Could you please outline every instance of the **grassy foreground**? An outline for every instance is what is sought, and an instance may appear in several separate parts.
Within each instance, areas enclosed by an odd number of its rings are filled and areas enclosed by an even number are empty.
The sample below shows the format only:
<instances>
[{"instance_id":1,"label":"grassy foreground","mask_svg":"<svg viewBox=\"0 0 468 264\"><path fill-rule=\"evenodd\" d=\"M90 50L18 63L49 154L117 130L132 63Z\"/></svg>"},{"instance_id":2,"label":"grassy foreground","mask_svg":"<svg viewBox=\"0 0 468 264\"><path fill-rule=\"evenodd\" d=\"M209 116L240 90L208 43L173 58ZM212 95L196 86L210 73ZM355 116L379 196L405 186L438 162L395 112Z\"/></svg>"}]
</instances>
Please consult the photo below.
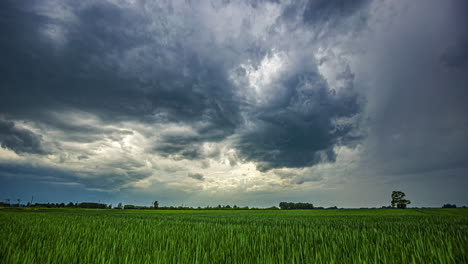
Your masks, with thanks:
<instances>
[{"instance_id":1,"label":"grassy foreground","mask_svg":"<svg viewBox=\"0 0 468 264\"><path fill-rule=\"evenodd\" d=\"M57 209L0 209L0 263L210 263L468 263L468 209L417 209L395 210L326 210L292 211L164 211Z\"/></svg>"}]
</instances>

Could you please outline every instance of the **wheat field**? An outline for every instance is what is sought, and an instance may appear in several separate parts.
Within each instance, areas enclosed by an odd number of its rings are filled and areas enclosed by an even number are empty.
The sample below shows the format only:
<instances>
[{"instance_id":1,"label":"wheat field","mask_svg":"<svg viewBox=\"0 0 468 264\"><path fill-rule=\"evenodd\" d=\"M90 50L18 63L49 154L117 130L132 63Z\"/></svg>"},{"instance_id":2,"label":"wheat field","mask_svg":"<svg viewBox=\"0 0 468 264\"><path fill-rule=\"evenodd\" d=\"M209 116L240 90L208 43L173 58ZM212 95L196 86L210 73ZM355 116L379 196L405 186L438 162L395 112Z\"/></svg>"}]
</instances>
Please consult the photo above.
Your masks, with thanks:
<instances>
[{"instance_id":1,"label":"wheat field","mask_svg":"<svg viewBox=\"0 0 468 264\"><path fill-rule=\"evenodd\" d=\"M216 263L468 263L468 209L444 209L366 210L362 209L330 210L219 210L174 210L170 211L156 210L122 210L48 209L0 209L0 263Z\"/></svg>"}]
</instances>

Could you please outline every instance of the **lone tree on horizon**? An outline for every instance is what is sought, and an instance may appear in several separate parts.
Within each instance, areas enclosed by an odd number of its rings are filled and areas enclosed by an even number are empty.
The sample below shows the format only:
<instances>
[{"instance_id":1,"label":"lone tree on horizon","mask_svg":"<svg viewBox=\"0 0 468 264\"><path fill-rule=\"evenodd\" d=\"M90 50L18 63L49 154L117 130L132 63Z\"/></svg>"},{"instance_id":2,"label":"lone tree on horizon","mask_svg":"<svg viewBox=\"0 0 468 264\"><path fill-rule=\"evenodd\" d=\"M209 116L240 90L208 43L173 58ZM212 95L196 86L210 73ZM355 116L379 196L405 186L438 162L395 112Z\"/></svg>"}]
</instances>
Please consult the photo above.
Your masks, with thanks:
<instances>
[{"instance_id":1,"label":"lone tree on horizon","mask_svg":"<svg viewBox=\"0 0 468 264\"><path fill-rule=\"evenodd\" d=\"M406 195L405 194L404 192L400 191L393 191L391 196L392 198L391 205L394 209L395 207L395 206L400 209L405 209L409 203L410 205L412 201L404 199Z\"/></svg>"}]
</instances>

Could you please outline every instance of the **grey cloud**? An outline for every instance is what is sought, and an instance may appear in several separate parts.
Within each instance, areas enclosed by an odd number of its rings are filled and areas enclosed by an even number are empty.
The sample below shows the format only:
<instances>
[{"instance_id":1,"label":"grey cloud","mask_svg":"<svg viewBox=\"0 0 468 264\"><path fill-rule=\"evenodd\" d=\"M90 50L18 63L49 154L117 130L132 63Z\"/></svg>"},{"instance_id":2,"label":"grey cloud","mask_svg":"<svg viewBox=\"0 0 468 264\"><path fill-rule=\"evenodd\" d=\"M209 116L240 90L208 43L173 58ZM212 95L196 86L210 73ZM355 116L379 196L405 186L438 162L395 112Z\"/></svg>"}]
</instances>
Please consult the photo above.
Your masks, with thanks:
<instances>
[{"instance_id":1,"label":"grey cloud","mask_svg":"<svg viewBox=\"0 0 468 264\"><path fill-rule=\"evenodd\" d=\"M77 157L79 161L80 160L84 160L89 158L89 156L85 155L81 155Z\"/></svg>"},{"instance_id":2,"label":"grey cloud","mask_svg":"<svg viewBox=\"0 0 468 264\"><path fill-rule=\"evenodd\" d=\"M0 4L0 124L0 145L19 153L54 154L46 157L23 155L21 164L0 164L0 175L29 175L79 183L89 188L114 190L143 179L153 180L161 171L160 182L154 181L151 187L175 199L171 192L178 188L188 188L178 194L187 199L193 186L177 182L174 186L163 182L167 173L194 183L184 174L201 166L204 170L218 169L218 161L242 168L244 162L254 162L266 177L285 167L286 172L277 174L286 185L322 180L315 172L323 173L324 185L333 172L357 180L355 191L359 195L362 188L358 175L371 175L377 185L390 178L392 183L405 184L411 176L426 180L428 188L457 174L447 186L459 186L466 182L467 152L467 50L467 4L463 1L329 1L321 0L299 1L129 1L66 0L60 1L25 1L3 0ZM347 162L315 166L323 162L342 161L341 158L355 161L349 174ZM187 134L164 132L169 126L190 130ZM262 66L263 61L280 53L280 67L273 61ZM338 151L342 145L356 147L352 153ZM89 115L90 120L73 119L75 113ZM302 171L313 165L309 172L289 174L287 170ZM134 195L141 191L136 187L126 187ZM19 124L24 121L32 130L21 128Z\"/></svg>"},{"instance_id":3,"label":"grey cloud","mask_svg":"<svg viewBox=\"0 0 468 264\"><path fill-rule=\"evenodd\" d=\"M66 1L76 18L73 23L36 14L30 10L26 12L20 4L8 1L2 12L10 14L2 17L2 22L9 28L16 28L13 34L2 40L1 50L4 54L1 67L6 77L1 82L3 97L1 111L16 115L25 115L31 118L39 118L38 113L51 109L76 108L99 114L107 120L118 119L130 119L144 121L152 121L152 116L161 112L166 113L169 119L180 121L205 120L217 126L233 127L236 119L236 105L230 99L229 83L225 79L221 68L209 61L209 57L200 59L198 53L185 43L180 31L165 24L166 14L162 10L160 15L142 17L137 10L127 10L109 3L98 2L81 6ZM51 25L61 29L65 43L62 47L54 49L54 41L41 34L42 28ZM130 55L139 48L144 58ZM157 29L149 29L154 25L158 25ZM175 39L168 39L172 34ZM27 71L23 66L28 64ZM167 44L161 42L168 40Z\"/></svg>"},{"instance_id":4,"label":"grey cloud","mask_svg":"<svg viewBox=\"0 0 468 264\"><path fill-rule=\"evenodd\" d=\"M9 29L13 29L10 34L4 35L0 45L2 56L0 67L5 78L1 79L0 111L12 117L32 121L46 130L50 128L61 131L59 141L91 142L113 137L118 138L125 132L91 125L77 125L65 120L60 120L49 112L71 112L79 110L97 115L106 124L128 120L150 124L158 122L205 123L196 127L199 137L166 137L153 150L159 154L177 159L196 159L201 158L199 148L201 143L221 140L233 133L240 122L238 105L234 97L225 66L221 64L223 52L206 52L200 49L211 40L202 38L203 43L194 45L186 39L198 38L198 29L192 24L176 25L170 12L166 12L169 6L163 6L151 16L141 15L145 7L125 8L106 2L89 2L78 4L72 1L62 3L74 15L72 23L66 19L54 18L37 11L35 7L40 5L25 6L18 2L8 1L4 3L0 20ZM63 34L62 44L44 34L43 29L48 27L56 28L56 32ZM224 47L211 47L219 51Z\"/></svg>"},{"instance_id":5,"label":"grey cloud","mask_svg":"<svg viewBox=\"0 0 468 264\"><path fill-rule=\"evenodd\" d=\"M306 2L307 3L303 13L303 18L307 23L316 24L325 24L333 26L336 26L336 23L340 22L350 16L358 12L362 12L365 8L371 1L367 0L346 1L346 0L331 1L323 0L311 0Z\"/></svg>"},{"instance_id":6,"label":"grey cloud","mask_svg":"<svg viewBox=\"0 0 468 264\"><path fill-rule=\"evenodd\" d=\"M458 70L462 71L468 69L468 29L462 25L468 24L468 18L466 15L468 12L468 3L464 1L454 1L449 8L443 8L450 13L450 18L452 19L447 18L446 23L448 24L446 30L451 34L443 41L445 42L440 45L445 48L440 57L441 63L450 70Z\"/></svg>"},{"instance_id":7,"label":"grey cloud","mask_svg":"<svg viewBox=\"0 0 468 264\"><path fill-rule=\"evenodd\" d=\"M202 169L206 169L210 167L210 162L207 160L202 160L200 163Z\"/></svg>"},{"instance_id":8,"label":"grey cloud","mask_svg":"<svg viewBox=\"0 0 468 264\"><path fill-rule=\"evenodd\" d=\"M466 69L468 65L468 35L467 35L465 40L462 40L457 43L452 47L448 48L440 57L442 64L450 69Z\"/></svg>"},{"instance_id":9,"label":"grey cloud","mask_svg":"<svg viewBox=\"0 0 468 264\"><path fill-rule=\"evenodd\" d=\"M59 116L55 115L48 115L51 117L40 122L35 123L36 126L43 131L49 131L53 130L58 132L53 140L60 141L69 141L85 143L89 143L105 139L107 138L117 142L125 136L134 134L131 130L120 128L117 126L111 127L108 125L116 125L114 124L100 120L89 122L86 124L82 124L76 123L72 120L68 120L68 116L75 114L71 112L67 114L63 114Z\"/></svg>"},{"instance_id":10,"label":"grey cloud","mask_svg":"<svg viewBox=\"0 0 468 264\"><path fill-rule=\"evenodd\" d=\"M466 28L457 23L466 19L466 15L460 13L458 4L450 5L435 1L424 3L426 10L437 10L437 16L420 13L421 2L413 2L403 7L405 12L398 12L396 19L399 23L381 25L386 31L365 46L368 51L367 58L371 61L378 60L379 66L369 70L368 75L361 71L362 79L374 80L376 85L366 96L370 104L367 110L369 135L365 142L367 150L363 166L369 166L375 169L374 173L382 175L391 175L396 179L405 179L414 175L436 175L430 172L441 171L453 168L467 168L468 145L465 136L468 132L468 125L466 116L468 112L466 86L468 76L463 71L464 52L460 40L466 33ZM441 65L440 54L445 54ZM461 70L450 70L454 67Z\"/></svg>"},{"instance_id":11,"label":"grey cloud","mask_svg":"<svg viewBox=\"0 0 468 264\"><path fill-rule=\"evenodd\" d=\"M308 170L298 171L287 171L277 170L273 172L281 178L291 180L293 183L298 184L303 184L306 182L317 182L323 180L322 176L318 174L314 174Z\"/></svg>"},{"instance_id":12,"label":"grey cloud","mask_svg":"<svg viewBox=\"0 0 468 264\"><path fill-rule=\"evenodd\" d=\"M172 173L184 170L185 169L179 166L163 166L161 169L166 172L171 173Z\"/></svg>"},{"instance_id":13,"label":"grey cloud","mask_svg":"<svg viewBox=\"0 0 468 264\"><path fill-rule=\"evenodd\" d=\"M176 160L183 159L187 159L192 160L202 158L202 155L199 149L200 147L201 146L195 144L189 143L191 144L166 143L162 143L157 145L154 150L161 155L165 157L171 157L175 159Z\"/></svg>"},{"instance_id":14,"label":"grey cloud","mask_svg":"<svg viewBox=\"0 0 468 264\"><path fill-rule=\"evenodd\" d=\"M16 2L7 1L0 21L10 28L18 28L7 38L3 38L0 47L5 56L0 65L7 77L0 80L2 91L0 111L15 117L51 124L64 131L70 140L81 142L93 142L112 132L92 127L79 127L54 121L47 111L81 110L95 114L108 123L129 120L150 124L156 122L179 122L193 125L198 136L164 136L153 150L163 156L179 159L203 159L199 146L205 142L217 142L238 132L244 126L242 114L255 122L256 129L241 134L237 145L241 158L257 162L261 170L282 167L300 167L313 165L324 160L334 161L333 145L344 140L350 129L346 128L333 132L332 119L351 116L359 112L356 96L351 91L349 95L335 95L328 91L326 84L316 72L301 72L301 68L318 67L311 58L291 70L290 77L275 85L285 86L284 95L265 108L245 107L242 99L238 98L229 76L231 69L250 58L255 66L274 47L274 43L262 40L251 28L249 18L242 25L236 38L231 41L228 34L221 40L207 33L212 29L204 20L202 9L195 5L177 7L174 3L156 3L145 6L138 5L124 7L106 2L87 2L81 5L71 1L62 3L73 15L73 19L55 18L35 7L27 8ZM366 2L331 4L327 2L312 1L282 8L281 3L270 3L286 10L298 9L310 24L328 24L325 30L338 26L330 23L357 12ZM273 39L281 38L275 30L285 21L280 17L264 34ZM294 55L308 57L293 44L281 44ZM55 28L62 40L53 39L42 31L48 27ZM254 11L259 11L263 3L252 5L239 5L239 8L250 8ZM304 88L304 82L312 82L316 87L310 91ZM226 3L220 7L231 5L237 8L235 3ZM313 30L296 21L305 30ZM197 122L206 124L197 127Z\"/></svg>"},{"instance_id":15,"label":"grey cloud","mask_svg":"<svg viewBox=\"0 0 468 264\"><path fill-rule=\"evenodd\" d=\"M41 136L36 134L29 130L17 127L12 121L0 120L0 144L2 147L10 149L20 154L22 153L45 154L47 153L44 148L42 144Z\"/></svg>"},{"instance_id":16,"label":"grey cloud","mask_svg":"<svg viewBox=\"0 0 468 264\"><path fill-rule=\"evenodd\" d=\"M72 182L77 182L82 184L88 188L93 188L105 190L109 190L118 189L128 183L143 179L149 176L151 172L139 169L139 166L135 167L135 164L129 163L125 164L114 162L115 168L109 168L104 165L96 171L84 170L80 170L69 168L61 168L38 164L33 165L16 163L0 163L0 177L12 176L21 178L42 179L61 182L63 181ZM124 172L120 171L117 169L123 169Z\"/></svg>"},{"instance_id":17,"label":"grey cloud","mask_svg":"<svg viewBox=\"0 0 468 264\"><path fill-rule=\"evenodd\" d=\"M190 173L189 172L188 177L201 181L204 181L205 179L203 175L199 173Z\"/></svg>"},{"instance_id":18,"label":"grey cloud","mask_svg":"<svg viewBox=\"0 0 468 264\"><path fill-rule=\"evenodd\" d=\"M260 111L254 115L257 127L243 134L238 144L241 157L245 159L257 161L259 170L264 171L274 168L293 167L297 168L311 166L321 162L334 161L335 157L333 150L334 144L346 144L354 139L351 134L353 127L349 125L344 125L337 129L332 122L333 118L350 117L360 112L360 105L356 94L351 91L341 94L337 94L328 88L327 84L316 73L305 73L285 80L284 84L290 92L288 97L283 97L283 104L276 104Z\"/></svg>"},{"instance_id":19,"label":"grey cloud","mask_svg":"<svg viewBox=\"0 0 468 264\"><path fill-rule=\"evenodd\" d=\"M156 142L153 151L165 157L172 157L176 159L187 159L191 160L198 159L202 159L208 157L213 157L220 153L216 152L212 153L203 153L202 144L206 142L218 142L226 138L230 134L235 132L230 128L223 127L223 125L216 126L213 124L199 126L195 124L192 128L194 129L195 135L193 133L189 134L177 133L179 134L167 134L161 135L161 139Z\"/></svg>"}]
</instances>

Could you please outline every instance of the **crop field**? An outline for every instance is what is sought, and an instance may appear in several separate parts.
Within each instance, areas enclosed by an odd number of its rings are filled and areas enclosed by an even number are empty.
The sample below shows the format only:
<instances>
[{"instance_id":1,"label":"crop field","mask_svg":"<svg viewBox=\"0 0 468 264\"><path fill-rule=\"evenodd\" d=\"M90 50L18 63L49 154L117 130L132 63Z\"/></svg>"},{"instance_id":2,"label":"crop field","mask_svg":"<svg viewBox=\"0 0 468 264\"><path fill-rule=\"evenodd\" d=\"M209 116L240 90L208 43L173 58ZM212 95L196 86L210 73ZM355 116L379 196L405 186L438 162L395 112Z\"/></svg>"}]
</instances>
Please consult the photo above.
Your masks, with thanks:
<instances>
[{"instance_id":1,"label":"crop field","mask_svg":"<svg viewBox=\"0 0 468 264\"><path fill-rule=\"evenodd\" d=\"M41 209L0 209L0 263L211 263L468 263L468 209L342 210L218 210L171 211L155 210L125 210Z\"/></svg>"}]
</instances>

